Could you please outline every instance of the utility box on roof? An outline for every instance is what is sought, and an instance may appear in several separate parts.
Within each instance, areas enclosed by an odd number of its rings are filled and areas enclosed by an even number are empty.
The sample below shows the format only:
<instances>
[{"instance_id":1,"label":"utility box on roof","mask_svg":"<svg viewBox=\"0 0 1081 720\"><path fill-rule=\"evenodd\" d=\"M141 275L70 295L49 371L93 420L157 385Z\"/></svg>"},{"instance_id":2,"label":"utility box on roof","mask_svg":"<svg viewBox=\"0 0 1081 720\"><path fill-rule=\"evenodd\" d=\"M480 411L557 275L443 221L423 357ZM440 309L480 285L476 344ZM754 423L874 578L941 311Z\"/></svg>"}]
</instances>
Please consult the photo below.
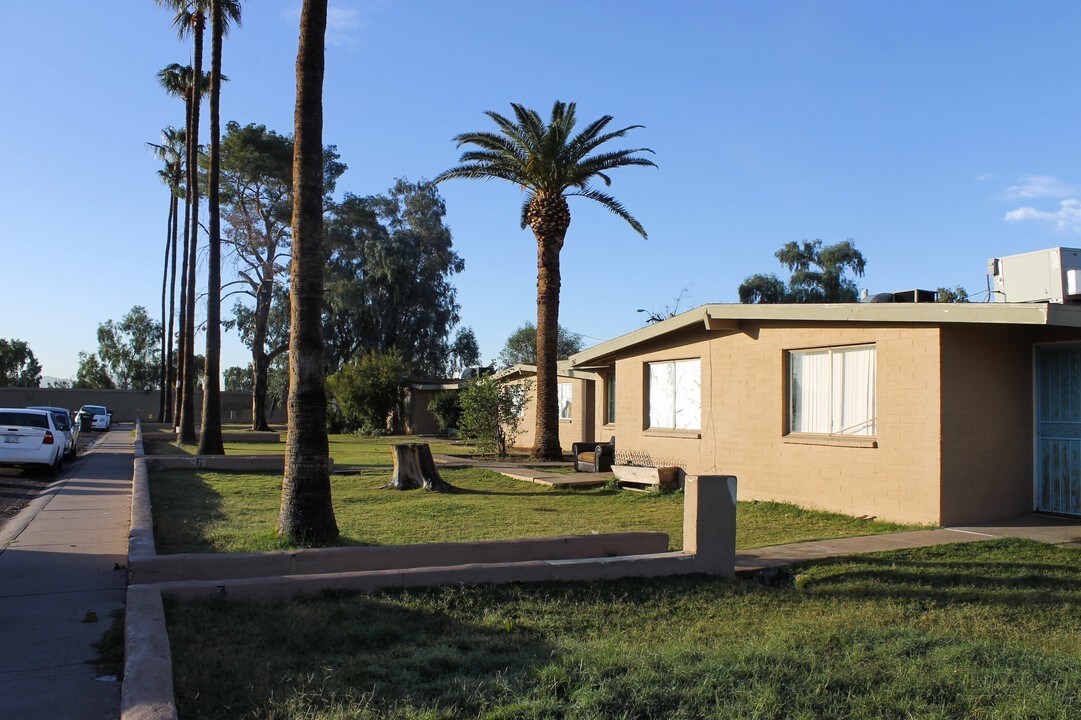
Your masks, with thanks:
<instances>
[{"instance_id":1,"label":"utility box on roof","mask_svg":"<svg viewBox=\"0 0 1081 720\"><path fill-rule=\"evenodd\" d=\"M1031 302L1076 303L1081 302L1081 249L1060 247L1020 254L988 259L987 273L992 283L991 292L993 302Z\"/></svg>"}]
</instances>

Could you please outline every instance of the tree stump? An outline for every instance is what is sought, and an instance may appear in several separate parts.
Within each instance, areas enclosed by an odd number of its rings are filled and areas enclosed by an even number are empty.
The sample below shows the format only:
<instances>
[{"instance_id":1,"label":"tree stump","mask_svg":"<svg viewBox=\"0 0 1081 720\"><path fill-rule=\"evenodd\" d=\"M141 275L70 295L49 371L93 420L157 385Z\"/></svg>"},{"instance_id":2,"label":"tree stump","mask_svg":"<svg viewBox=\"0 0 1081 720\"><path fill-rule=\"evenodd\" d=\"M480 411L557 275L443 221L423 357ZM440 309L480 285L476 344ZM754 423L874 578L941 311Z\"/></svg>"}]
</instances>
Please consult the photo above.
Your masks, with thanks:
<instances>
[{"instance_id":1,"label":"tree stump","mask_svg":"<svg viewBox=\"0 0 1081 720\"><path fill-rule=\"evenodd\" d=\"M389 489L408 490L422 488L429 491L444 493L456 492L457 488L443 480L436 469L430 446L426 443L404 443L392 446L394 467L392 479L382 488Z\"/></svg>"}]
</instances>

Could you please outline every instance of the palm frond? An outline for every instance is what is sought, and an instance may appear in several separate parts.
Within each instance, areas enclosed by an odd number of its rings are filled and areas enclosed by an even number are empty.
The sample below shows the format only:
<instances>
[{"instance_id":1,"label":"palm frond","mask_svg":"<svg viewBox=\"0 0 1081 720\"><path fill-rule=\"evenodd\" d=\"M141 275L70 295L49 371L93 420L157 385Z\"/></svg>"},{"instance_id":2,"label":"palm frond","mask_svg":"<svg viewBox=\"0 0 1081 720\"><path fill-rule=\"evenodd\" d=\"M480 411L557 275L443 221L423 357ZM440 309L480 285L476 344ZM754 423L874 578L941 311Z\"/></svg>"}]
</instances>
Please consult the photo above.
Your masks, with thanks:
<instances>
[{"instance_id":1,"label":"palm frond","mask_svg":"<svg viewBox=\"0 0 1081 720\"><path fill-rule=\"evenodd\" d=\"M521 229L525 229L528 225L528 214L530 206L535 196L534 191L528 191L523 201L520 213L520 225Z\"/></svg>"},{"instance_id":2,"label":"palm frond","mask_svg":"<svg viewBox=\"0 0 1081 720\"><path fill-rule=\"evenodd\" d=\"M523 176L502 168L493 167L487 164L475 163L459 165L442 172L431 181L434 185L449 179L503 179L522 185Z\"/></svg>"},{"instance_id":3,"label":"palm frond","mask_svg":"<svg viewBox=\"0 0 1081 720\"><path fill-rule=\"evenodd\" d=\"M606 207L612 212L629 223L633 229L641 235L644 239L648 239L647 233L643 227L624 207L620 202L613 197L604 193L588 188L584 188L575 192L567 193L567 196L581 196L595 201Z\"/></svg>"}]
</instances>

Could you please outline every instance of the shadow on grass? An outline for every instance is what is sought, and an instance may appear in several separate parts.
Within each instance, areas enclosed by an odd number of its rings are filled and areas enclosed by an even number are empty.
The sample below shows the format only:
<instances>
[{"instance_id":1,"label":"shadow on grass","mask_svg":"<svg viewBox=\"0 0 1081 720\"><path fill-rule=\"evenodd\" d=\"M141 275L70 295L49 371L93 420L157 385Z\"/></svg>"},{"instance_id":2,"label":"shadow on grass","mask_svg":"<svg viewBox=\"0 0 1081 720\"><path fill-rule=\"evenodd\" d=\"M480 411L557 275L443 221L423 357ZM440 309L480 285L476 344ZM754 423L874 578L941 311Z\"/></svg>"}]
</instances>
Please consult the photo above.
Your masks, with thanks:
<instances>
[{"instance_id":1,"label":"shadow on grass","mask_svg":"<svg viewBox=\"0 0 1081 720\"><path fill-rule=\"evenodd\" d=\"M994 606L1029 607L1067 603L1081 590L1081 551L1049 547L1036 541L1005 539L967 545L946 546L915 551L897 551L884 555L832 558L793 569L795 584L814 595L839 598L892 598L925 602L966 603ZM1026 561L1024 556L1037 549L1042 553L1044 561ZM1077 562L1045 562L1049 551L1063 560ZM1002 558L1000 562L987 561L987 550Z\"/></svg>"},{"instance_id":2,"label":"shadow on grass","mask_svg":"<svg viewBox=\"0 0 1081 720\"><path fill-rule=\"evenodd\" d=\"M558 658L558 650L539 633L520 625L514 617L493 615L482 606L462 608L459 593L436 589L377 596L327 591L313 600L253 604L212 601L197 603L167 602L166 609L174 661L177 707L180 717L219 718L256 717L338 717L335 709L348 708L350 717L384 717L391 714L413 717L472 717L489 705L525 693L537 667Z\"/></svg>"},{"instance_id":3,"label":"shadow on grass","mask_svg":"<svg viewBox=\"0 0 1081 720\"><path fill-rule=\"evenodd\" d=\"M222 507L222 495L218 492L197 473L186 471L164 471L154 473L149 484L153 513L154 534L158 553L166 554L204 552L216 543L208 531L213 524L226 520Z\"/></svg>"}]
</instances>

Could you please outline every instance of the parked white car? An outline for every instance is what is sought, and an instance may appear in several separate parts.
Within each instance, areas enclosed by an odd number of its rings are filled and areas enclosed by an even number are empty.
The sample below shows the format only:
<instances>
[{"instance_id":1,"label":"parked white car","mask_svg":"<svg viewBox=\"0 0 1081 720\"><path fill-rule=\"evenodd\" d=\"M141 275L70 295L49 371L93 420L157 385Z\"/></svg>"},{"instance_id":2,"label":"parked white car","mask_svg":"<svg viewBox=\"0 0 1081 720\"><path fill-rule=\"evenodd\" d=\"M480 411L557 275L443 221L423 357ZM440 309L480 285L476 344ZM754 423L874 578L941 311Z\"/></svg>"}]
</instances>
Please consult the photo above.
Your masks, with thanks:
<instances>
[{"instance_id":1,"label":"parked white car","mask_svg":"<svg viewBox=\"0 0 1081 720\"><path fill-rule=\"evenodd\" d=\"M83 405L77 414L77 421L79 415L87 414L93 416L92 429L106 431L110 429L111 423L111 415L105 406L89 405Z\"/></svg>"},{"instance_id":2,"label":"parked white car","mask_svg":"<svg viewBox=\"0 0 1081 720\"><path fill-rule=\"evenodd\" d=\"M65 439L65 458L70 459L76 456L78 448L79 427L74 421L71 411L63 408L48 406L28 406L27 409L51 412L54 416L54 420L57 426L64 435Z\"/></svg>"},{"instance_id":3,"label":"parked white car","mask_svg":"<svg viewBox=\"0 0 1081 720\"><path fill-rule=\"evenodd\" d=\"M47 411L26 409L0 408L0 466L21 467L42 467L54 476L63 465L65 444L64 436L57 426L53 414Z\"/></svg>"}]
</instances>

